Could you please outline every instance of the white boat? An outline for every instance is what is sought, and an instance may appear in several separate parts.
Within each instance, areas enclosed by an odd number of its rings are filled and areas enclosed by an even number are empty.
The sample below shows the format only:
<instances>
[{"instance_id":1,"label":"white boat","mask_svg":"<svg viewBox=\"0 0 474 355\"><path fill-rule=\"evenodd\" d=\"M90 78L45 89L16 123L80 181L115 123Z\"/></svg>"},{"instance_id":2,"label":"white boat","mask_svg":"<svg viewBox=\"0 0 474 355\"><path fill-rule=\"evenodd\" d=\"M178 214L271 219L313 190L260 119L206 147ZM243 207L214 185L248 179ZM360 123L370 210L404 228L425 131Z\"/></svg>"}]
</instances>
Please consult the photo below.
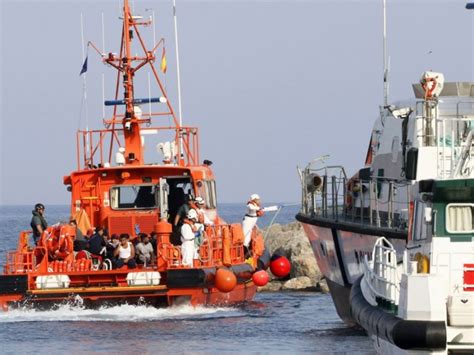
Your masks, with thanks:
<instances>
[{"instance_id":1,"label":"white boat","mask_svg":"<svg viewBox=\"0 0 474 355\"><path fill-rule=\"evenodd\" d=\"M413 85L414 98L390 104L385 101L371 133L364 167L351 176L347 175L344 167L325 165L325 156L315 160L299 171L302 185L302 209L296 217L302 224L310 241L320 269L326 279L339 316L346 322L362 326L374 340L377 351L382 354L474 354L474 82L445 82L443 73L428 71L423 73L419 82Z\"/></svg>"}]
</instances>

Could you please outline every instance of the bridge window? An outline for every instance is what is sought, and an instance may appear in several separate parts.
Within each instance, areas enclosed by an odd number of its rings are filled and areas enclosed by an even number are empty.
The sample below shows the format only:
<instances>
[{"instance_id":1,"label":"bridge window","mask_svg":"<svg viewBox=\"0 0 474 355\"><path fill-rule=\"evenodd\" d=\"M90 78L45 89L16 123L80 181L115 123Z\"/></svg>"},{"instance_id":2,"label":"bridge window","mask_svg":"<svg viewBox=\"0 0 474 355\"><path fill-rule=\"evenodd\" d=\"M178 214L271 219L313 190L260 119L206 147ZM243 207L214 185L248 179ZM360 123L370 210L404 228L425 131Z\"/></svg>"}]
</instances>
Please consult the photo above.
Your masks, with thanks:
<instances>
[{"instance_id":1,"label":"bridge window","mask_svg":"<svg viewBox=\"0 0 474 355\"><path fill-rule=\"evenodd\" d=\"M111 209L150 209L158 207L159 195L159 189L154 185L146 184L148 185L136 185L118 186L112 187L110 191L111 199Z\"/></svg>"},{"instance_id":2,"label":"bridge window","mask_svg":"<svg viewBox=\"0 0 474 355\"><path fill-rule=\"evenodd\" d=\"M446 229L448 233L474 233L473 218L473 212L474 204L460 203L454 204L448 204L446 208Z\"/></svg>"},{"instance_id":3,"label":"bridge window","mask_svg":"<svg viewBox=\"0 0 474 355\"><path fill-rule=\"evenodd\" d=\"M198 190L198 196L201 196L206 202L206 207L210 209L215 209L217 205L216 186L215 181L213 180L201 180L197 182Z\"/></svg>"}]
</instances>

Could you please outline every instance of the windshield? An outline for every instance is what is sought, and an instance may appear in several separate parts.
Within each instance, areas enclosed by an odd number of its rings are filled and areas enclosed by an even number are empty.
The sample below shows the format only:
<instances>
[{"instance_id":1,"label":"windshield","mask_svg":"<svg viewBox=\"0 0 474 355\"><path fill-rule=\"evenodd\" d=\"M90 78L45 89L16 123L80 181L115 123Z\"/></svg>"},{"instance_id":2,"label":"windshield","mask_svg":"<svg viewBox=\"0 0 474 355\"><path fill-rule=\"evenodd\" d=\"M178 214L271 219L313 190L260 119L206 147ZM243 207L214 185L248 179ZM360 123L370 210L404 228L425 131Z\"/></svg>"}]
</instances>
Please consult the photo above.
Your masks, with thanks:
<instances>
[{"instance_id":1,"label":"windshield","mask_svg":"<svg viewBox=\"0 0 474 355\"><path fill-rule=\"evenodd\" d=\"M157 185L134 185L118 186L112 187L110 192L111 198L111 209L149 209L158 208L159 194L159 189Z\"/></svg>"}]
</instances>

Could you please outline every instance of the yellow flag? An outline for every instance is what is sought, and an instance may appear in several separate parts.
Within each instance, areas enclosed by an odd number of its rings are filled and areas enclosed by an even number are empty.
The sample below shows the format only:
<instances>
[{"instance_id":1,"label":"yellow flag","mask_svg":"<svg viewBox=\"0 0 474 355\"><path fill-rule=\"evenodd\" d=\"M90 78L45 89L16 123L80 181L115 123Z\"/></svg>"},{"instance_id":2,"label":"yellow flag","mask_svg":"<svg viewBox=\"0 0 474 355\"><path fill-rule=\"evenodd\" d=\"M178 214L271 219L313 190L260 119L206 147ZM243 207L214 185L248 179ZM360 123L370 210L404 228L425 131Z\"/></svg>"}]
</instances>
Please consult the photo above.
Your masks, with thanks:
<instances>
[{"instance_id":1,"label":"yellow flag","mask_svg":"<svg viewBox=\"0 0 474 355\"><path fill-rule=\"evenodd\" d=\"M162 55L160 68L163 73L166 74L167 68L167 63L165 49L164 47L163 50Z\"/></svg>"}]
</instances>

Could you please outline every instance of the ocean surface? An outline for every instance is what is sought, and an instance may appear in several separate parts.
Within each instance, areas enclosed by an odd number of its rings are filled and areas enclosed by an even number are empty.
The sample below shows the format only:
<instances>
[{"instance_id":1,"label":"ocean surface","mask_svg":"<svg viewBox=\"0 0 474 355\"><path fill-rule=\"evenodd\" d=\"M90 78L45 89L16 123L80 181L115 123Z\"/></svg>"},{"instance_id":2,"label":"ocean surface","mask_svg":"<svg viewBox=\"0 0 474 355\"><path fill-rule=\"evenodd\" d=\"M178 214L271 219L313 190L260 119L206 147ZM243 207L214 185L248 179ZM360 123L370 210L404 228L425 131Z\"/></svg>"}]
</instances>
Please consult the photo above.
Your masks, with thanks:
<instances>
[{"instance_id":1,"label":"ocean surface","mask_svg":"<svg viewBox=\"0 0 474 355\"><path fill-rule=\"evenodd\" d=\"M164 309L157 309L145 306L132 306L126 305L90 310L82 308L80 298L73 304L58 305L55 309L44 311L20 309L0 314L0 354L24 353L83 353L87 352L140 354L145 353L218 353L226 352L253 353L295 353L308 352L318 354L336 353L341 354L374 354L372 344L362 331L347 326L338 318L329 295L306 292L281 292L277 293L259 293L253 302L233 308L180 306ZM0 261L2 265L7 250L15 249L19 231L28 229L31 216L31 206L0 206ZM222 217L228 222L239 222L245 211L244 204L221 204L218 209ZM49 224L68 219L68 206L46 206L46 218ZM274 222L284 224L293 222L299 206L283 206ZM258 221L261 228L267 227L276 213L270 213Z\"/></svg>"}]
</instances>

